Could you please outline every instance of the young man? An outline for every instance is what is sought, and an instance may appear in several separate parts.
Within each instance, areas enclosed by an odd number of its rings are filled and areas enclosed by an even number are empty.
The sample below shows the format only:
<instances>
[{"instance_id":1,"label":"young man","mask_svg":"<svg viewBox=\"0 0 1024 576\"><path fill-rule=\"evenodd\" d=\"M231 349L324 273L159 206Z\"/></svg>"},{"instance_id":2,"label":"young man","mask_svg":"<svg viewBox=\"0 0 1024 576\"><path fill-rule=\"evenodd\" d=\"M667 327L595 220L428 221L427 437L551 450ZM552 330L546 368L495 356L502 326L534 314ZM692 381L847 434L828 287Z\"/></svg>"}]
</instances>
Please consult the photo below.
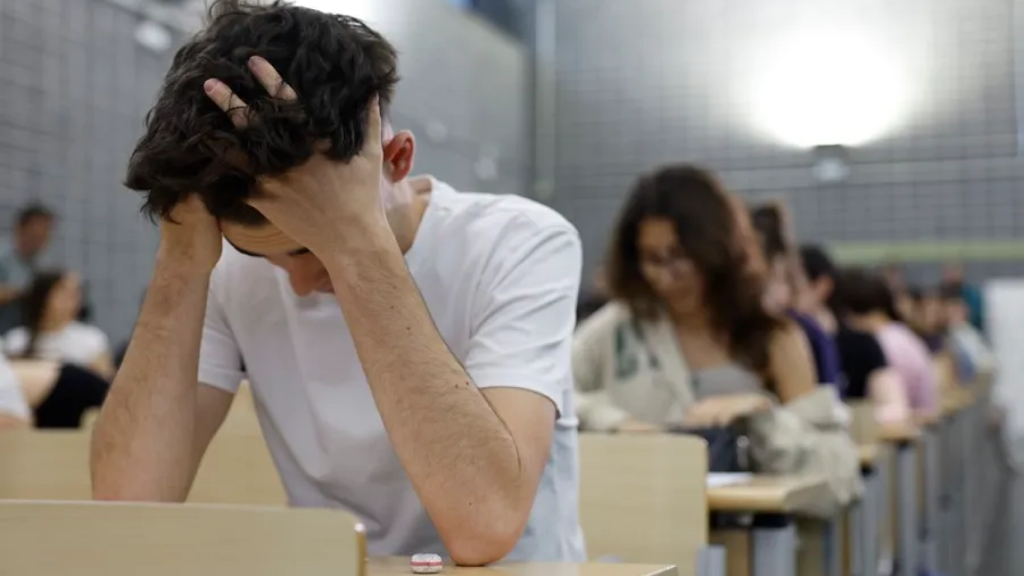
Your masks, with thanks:
<instances>
[{"instance_id":1,"label":"young man","mask_svg":"<svg viewBox=\"0 0 1024 576\"><path fill-rule=\"evenodd\" d=\"M95 497L103 499L173 501L185 499L204 450L224 418L241 379L249 378L255 396L264 435L293 506L346 507L364 519L372 555L439 552L462 564L487 564L501 559L583 561L585 556L577 515L576 419L571 392L571 341L581 265L580 241L573 227L551 210L519 197L461 193L432 178L407 179L416 149L411 133L394 132L384 117L397 80L395 52L389 43L358 20L279 4L261 7L219 1L209 27L179 52L129 168L128 185L146 192L146 209L163 218L156 267L128 352L95 430L92 460Z\"/></svg>"},{"instance_id":2,"label":"young man","mask_svg":"<svg viewBox=\"0 0 1024 576\"><path fill-rule=\"evenodd\" d=\"M33 204L22 208L16 216L13 243L0 247L0 336L16 326L20 323L20 308L18 304L18 298L31 281L35 272L38 257L47 247L51 235L54 216L45 206Z\"/></svg>"}]
</instances>

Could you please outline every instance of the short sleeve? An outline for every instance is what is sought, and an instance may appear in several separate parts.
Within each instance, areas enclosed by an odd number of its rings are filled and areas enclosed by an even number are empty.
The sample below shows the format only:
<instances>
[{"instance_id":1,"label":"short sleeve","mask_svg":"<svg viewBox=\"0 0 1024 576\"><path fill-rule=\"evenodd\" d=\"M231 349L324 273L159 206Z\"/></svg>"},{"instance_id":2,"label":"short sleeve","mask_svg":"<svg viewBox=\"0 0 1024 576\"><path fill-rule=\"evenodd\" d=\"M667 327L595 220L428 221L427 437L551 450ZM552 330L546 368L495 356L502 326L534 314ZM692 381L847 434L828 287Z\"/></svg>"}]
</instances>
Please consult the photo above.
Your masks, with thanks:
<instances>
[{"instance_id":1,"label":"short sleeve","mask_svg":"<svg viewBox=\"0 0 1024 576\"><path fill-rule=\"evenodd\" d=\"M559 221L557 225L538 226L532 225L523 230L509 231L502 235L502 246L495 246L486 264L472 305L471 332L465 367L478 388L511 387L527 389L548 397L560 412L572 381L572 341L582 262L582 250L578 233L567 222Z\"/></svg>"},{"instance_id":2,"label":"short sleeve","mask_svg":"<svg viewBox=\"0 0 1024 576\"><path fill-rule=\"evenodd\" d=\"M0 414L27 420L31 415L30 410L21 387L13 370L2 355L0 355Z\"/></svg>"},{"instance_id":3,"label":"short sleeve","mask_svg":"<svg viewBox=\"0 0 1024 576\"><path fill-rule=\"evenodd\" d=\"M6 355L10 357L16 357L20 356L24 353L28 343L28 331L22 327L18 327L13 329L7 333L3 340L3 350Z\"/></svg>"},{"instance_id":4,"label":"short sleeve","mask_svg":"<svg viewBox=\"0 0 1024 576\"><path fill-rule=\"evenodd\" d=\"M228 322L222 305L218 297L218 280L220 276L216 269L211 280L201 342L199 364L199 382L232 393L237 391L244 376L241 354Z\"/></svg>"}]
</instances>

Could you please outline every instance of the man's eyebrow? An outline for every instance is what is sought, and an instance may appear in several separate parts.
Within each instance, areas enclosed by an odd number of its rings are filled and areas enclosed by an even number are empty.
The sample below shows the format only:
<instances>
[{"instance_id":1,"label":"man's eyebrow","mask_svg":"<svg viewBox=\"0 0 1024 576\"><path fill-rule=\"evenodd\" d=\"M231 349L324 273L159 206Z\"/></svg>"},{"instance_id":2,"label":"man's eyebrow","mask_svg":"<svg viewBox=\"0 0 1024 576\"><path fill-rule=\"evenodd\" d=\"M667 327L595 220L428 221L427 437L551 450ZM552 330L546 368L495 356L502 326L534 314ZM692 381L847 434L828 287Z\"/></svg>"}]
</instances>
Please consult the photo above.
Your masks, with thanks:
<instances>
[{"instance_id":1,"label":"man's eyebrow","mask_svg":"<svg viewBox=\"0 0 1024 576\"><path fill-rule=\"evenodd\" d=\"M267 258L266 255L251 252L244 250L225 238L230 245L237 251L242 254L250 257L259 258ZM288 252L287 255L292 256L296 256L308 254L310 251L306 248L301 248Z\"/></svg>"}]
</instances>

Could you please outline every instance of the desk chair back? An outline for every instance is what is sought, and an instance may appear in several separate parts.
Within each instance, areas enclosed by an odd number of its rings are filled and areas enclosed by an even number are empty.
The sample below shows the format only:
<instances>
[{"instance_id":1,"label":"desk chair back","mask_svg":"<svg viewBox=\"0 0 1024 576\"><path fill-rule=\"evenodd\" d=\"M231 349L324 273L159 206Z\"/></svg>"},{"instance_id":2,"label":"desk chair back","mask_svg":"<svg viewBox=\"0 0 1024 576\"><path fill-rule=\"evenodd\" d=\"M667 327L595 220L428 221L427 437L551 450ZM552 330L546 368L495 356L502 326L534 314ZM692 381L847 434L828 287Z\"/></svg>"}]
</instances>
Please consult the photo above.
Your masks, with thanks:
<instances>
[{"instance_id":1,"label":"desk chair back","mask_svg":"<svg viewBox=\"0 0 1024 576\"><path fill-rule=\"evenodd\" d=\"M679 566L681 574L689 573L696 566L698 554L708 543L708 516L706 490L707 450L705 442L697 437L685 435L612 435L584 433L580 435L580 517L591 558L614 557L631 563L670 563Z\"/></svg>"},{"instance_id":2,"label":"desk chair back","mask_svg":"<svg viewBox=\"0 0 1024 576\"><path fill-rule=\"evenodd\" d=\"M87 500L91 498L91 484L89 466L90 432L11 431L0 435L0 499L45 500ZM285 505L287 500L263 439L257 435L221 433L215 437L208 450L191 491L189 501L195 503L268 505Z\"/></svg>"}]
</instances>

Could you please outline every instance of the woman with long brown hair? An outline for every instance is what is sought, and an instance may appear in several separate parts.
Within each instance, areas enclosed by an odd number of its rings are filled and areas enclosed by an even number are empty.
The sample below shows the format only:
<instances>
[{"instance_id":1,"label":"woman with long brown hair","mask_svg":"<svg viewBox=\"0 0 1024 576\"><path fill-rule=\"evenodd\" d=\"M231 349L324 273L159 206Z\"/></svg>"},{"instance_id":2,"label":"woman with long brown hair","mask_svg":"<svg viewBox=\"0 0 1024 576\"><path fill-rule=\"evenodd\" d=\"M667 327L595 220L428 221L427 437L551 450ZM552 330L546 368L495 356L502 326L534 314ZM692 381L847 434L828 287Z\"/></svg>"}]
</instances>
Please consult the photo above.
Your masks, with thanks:
<instances>
[{"instance_id":1,"label":"woman with long brown hair","mask_svg":"<svg viewBox=\"0 0 1024 576\"><path fill-rule=\"evenodd\" d=\"M37 274L23 298L21 326L10 331L4 339L4 351L11 358L46 360L69 363L85 368L107 379L113 377L114 369L109 342L104 332L97 327L77 321L82 305L81 279L77 273L60 271L48 271Z\"/></svg>"},{"instance_id":2,"label":"woman with long brown hair","mask_svg":"<svg viewBox=\"0 0 1024 576\"><path fill-rule=\"evenodd\" d=\"M608 282L613 301L581 325L577 333L573 359L579 414L583 428L600 431L657 431L680 427L700 428L742 423L749 429L757 467L766 471L797 472L786 468L799 460L834 478L836 501L845 502L859 489L856 452L836 416L838 400L833 388L818 386L813 361L801 329L784 317L770 313L764 306L766 270L744 203L727 192L710 173L690 165L664 167L639 179L619 217L608 256ZM841 432L816 431L813 422Z\"/></svg>"}]
</instances>

